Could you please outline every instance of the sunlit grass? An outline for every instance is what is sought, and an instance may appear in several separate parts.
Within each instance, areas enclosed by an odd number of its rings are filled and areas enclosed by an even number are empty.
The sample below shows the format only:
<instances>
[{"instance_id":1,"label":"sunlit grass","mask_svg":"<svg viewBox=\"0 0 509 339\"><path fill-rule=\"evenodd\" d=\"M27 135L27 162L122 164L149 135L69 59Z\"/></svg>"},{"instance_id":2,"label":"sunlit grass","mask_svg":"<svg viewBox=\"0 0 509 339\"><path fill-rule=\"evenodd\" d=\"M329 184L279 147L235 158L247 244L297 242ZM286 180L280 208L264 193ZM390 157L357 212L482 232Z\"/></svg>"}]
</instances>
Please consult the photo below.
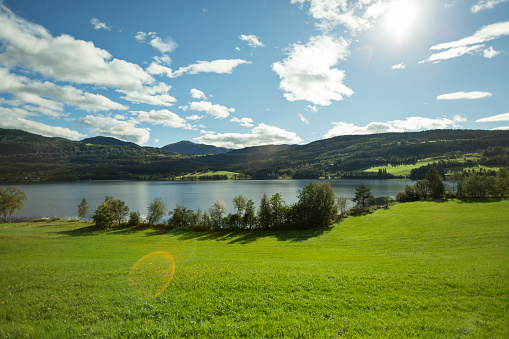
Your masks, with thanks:
<instances>
[{"instance_id":1,"label":"sunlit grass","mask_svg":"<svg viewBox=\"0 0 509 339\"><path fill-rule=\"evenodd\" d=\"M509 201L475 202L448 201L398 204L371 214L347 219L330 229L299 231L250 231L199 233L183 230L168 231L127 229L99 231L89 224L61 222L0 225L0 337L202 337L206 338L219 337L423 337L432 338L471 337L500 338L509 336L509 265ZM141 297L129 280L129 272L147 254L167 251L174 258L175 272L169 285L155 298L150 292ZM149 272L149 261L142 260L144 270ZM157 271L167 270L169 265L160 264Z\"/></svg>"},{"instance_id":2,"label":"sunlit grass","mask_svg":"<svg viewBox=\"0 0 509 339\"><path fill-rule=\"evenodd\" d=\"M393 166L389 164L388 165L372 167L364 170L366 172L374 172L376 173L380 170L386 170L390 174L397 176L410 176L411 170L416 169L420 167L429 165L441 161L448 161L447 157L443 156L439 157L429 158L417 161L415 165L413 164L408 164ZM479 165L475 166L471 166L467 167L466 166L447 169L445 174L451 174L457 171L473 171L486 170L492 170L497 171L500 166L490 166ZM479 154L466 154L462 157L457 159L451 159L452 161L456 161L462 163L468 160L473 161L479 160L482 156Z\"/></svg>"},{"instance_id":3,"label":"sunlit grass","mask_svg":"<svg viewBox=\"0 0 509 339\"><path fill-rule=\"evenodd\" d=\"M227 176L229 180L230 179L235 176L240 174L236 172L224 171L216 171L212 172L208 172L200 173L189 174L182 176L176 178L176 179L180 179L192 177L197 177L197 178L201 177L220 176Z\"/></svg>"}]
</instances>

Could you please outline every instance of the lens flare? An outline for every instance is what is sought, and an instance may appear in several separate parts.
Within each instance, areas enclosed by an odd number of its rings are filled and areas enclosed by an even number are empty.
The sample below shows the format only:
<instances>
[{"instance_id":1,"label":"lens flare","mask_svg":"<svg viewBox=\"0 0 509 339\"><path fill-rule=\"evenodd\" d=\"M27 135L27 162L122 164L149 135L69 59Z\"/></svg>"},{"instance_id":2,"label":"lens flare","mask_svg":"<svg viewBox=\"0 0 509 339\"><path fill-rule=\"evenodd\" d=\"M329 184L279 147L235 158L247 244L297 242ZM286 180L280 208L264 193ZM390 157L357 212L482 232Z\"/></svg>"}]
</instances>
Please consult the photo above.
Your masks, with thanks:
<instances>
[{"instance_id":1,"label":"lens flare","mask_svg":"<svg viewBox=\"0 0 509 339\"><path fill-rule=\"evenodd\" d=\"M163 251L158 251L148 254L137 261L130 271L129 276L129 282L132 289L138 294L143 297L150 298L155 298L167 288L172 279L175 272L175 262L173 257L170 253Z\"/></svg>"}]
</instances>

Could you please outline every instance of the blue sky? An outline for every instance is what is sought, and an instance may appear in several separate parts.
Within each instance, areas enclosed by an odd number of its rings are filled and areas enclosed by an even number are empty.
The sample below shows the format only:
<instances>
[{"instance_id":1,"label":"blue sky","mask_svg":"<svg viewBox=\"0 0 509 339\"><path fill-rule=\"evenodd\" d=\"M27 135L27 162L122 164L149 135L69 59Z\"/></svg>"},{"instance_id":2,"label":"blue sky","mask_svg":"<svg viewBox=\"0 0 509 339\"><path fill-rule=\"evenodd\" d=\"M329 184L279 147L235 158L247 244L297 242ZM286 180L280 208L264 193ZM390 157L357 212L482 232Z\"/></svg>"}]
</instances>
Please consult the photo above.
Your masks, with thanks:
<instances>
[{"instance_id":1,"label":"blue sky","mask_svg":"<svg viewBox=\"0 0 509 339\"><path fill-rule=\"evenodd\" d=\"M159 147L183 140L231 148L271 144L302 144L339 135L411 131L448 128L483 129L509 129L509 0L359 0L281 0L155 1L0 0L0 127L21 129L38 134L78 140L98 135L110 136L142 145Z\"/></svg>"}]
</instances>

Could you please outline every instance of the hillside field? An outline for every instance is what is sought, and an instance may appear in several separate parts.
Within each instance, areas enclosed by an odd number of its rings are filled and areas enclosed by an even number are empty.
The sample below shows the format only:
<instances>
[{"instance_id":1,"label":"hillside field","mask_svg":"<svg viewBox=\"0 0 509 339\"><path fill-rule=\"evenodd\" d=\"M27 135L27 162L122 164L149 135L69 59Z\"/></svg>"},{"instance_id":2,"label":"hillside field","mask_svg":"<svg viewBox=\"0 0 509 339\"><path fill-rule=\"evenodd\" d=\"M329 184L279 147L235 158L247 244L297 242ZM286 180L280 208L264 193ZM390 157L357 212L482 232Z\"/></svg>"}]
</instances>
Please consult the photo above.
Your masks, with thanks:
<instances>
[{"instance_id":1,"label":"hillside field","mask_svg":"<svg viewBox=\"0 0 509 339\"><path fill-rule=\"evenodd\" d=\"M283 337L316 338L320 337L433 338L507 338L509 334L509 200L471 201L450 200L445 202L421 202L398 204L363 216L351 217L330 228L301 231L248 231L197 233L185 230L124 229L100 231L89 223L65 221L0 225L0 338L158 337L234 338ZM149 280L173 269L174 274L166 289L156 297L159 281ZM169 252L174 259L165 262L147 254Z\"/></svg>"}]
</instances>

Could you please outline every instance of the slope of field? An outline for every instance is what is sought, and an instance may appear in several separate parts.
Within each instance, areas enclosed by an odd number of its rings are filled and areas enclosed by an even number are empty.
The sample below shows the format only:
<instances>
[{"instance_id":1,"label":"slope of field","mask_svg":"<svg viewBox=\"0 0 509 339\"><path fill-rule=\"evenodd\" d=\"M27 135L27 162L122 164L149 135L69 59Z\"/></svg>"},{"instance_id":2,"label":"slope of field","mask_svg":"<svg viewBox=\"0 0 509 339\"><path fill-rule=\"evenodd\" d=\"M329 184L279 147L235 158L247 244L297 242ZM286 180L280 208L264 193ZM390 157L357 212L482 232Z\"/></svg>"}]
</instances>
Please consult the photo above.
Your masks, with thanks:
<instances>
[{"instance_id":1,"label":"slope of field","mask_svg":"<svg viewBox=\"0 0 509 339\"><path fill-rule=\"evenodd\" d=\"M500 338L509 336L509 223L508 219L509 201L467 202L454 200L446 202L421 202L401 204L363 216L349 218L330 229L302 231L262 231L195 233L184 230L163 231L126 229L102 231L82 222L64 222L0 225L0 337L201 337L206 338L229 337L351 337ZM132 276L139 282L133 289L130 284L130 270L138 261L137 272L156 275L165 269L152 260L140 259L155 251L166 251L174 256L175 273L167 288L158 297L149 297L158 286L140 284L145 276Z\"/></svg>"}]
</instances>

